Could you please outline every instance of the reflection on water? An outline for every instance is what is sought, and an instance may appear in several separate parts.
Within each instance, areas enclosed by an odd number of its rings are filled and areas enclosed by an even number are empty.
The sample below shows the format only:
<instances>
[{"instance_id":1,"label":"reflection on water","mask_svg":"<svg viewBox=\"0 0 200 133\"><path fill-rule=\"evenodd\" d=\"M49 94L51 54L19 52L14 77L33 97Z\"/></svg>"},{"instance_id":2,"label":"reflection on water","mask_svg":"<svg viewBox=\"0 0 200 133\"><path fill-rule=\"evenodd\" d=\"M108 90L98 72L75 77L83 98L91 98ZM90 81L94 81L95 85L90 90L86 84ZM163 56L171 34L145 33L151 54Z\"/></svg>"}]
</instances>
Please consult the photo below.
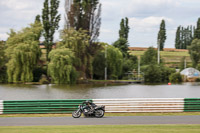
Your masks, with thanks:
<instances>
[{"instance_id":1,"label":"reflection on water","mask_svg":"<svg viewBox=\"0 0 200 133\"><path fill-rule=\"evenodd\" d=\"M140 85L136 84L122 85L114 85L90 84L68 85L53 85L55 84L47 85L33 85L11 84L4 84L0 85L0 100L24 100L47 99L85 99L90 98L94 99L107 98L200 98L200 83L187 83L183 84L175 85L168 86L170 85Z\"/></svg>"}]
</instances>

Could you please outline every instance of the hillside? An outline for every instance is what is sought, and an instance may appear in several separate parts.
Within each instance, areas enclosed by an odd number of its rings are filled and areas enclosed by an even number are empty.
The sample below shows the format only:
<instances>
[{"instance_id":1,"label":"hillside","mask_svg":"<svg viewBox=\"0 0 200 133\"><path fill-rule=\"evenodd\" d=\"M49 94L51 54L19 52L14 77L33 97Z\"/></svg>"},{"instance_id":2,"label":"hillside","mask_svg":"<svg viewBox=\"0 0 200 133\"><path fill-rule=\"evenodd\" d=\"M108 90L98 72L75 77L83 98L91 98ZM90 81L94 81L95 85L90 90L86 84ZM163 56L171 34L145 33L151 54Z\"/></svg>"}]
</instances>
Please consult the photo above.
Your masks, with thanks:
<instances>
[{"instance_id":1,"label":"hillside","mask_svg":"<svg viewBox=\"0 0 200 133\"><path fill-rule=\"evenodd\" d=\"M190 58L190 54L189 56L188 50L182 49L166 48L164 48L164 51L161 51L161 57L164 61L166 65L170 67L177 68L180 66L181 59L184 57L186 57L187 67L188 65L188 67L192 65L191 63L192 63L191 59ZM144 53L148 48L140 47L129 47L130 51L131 54L137 56L142 56ZM156 50L158 49L156 48L155 48Z\"/></svg>"}]
</instances>

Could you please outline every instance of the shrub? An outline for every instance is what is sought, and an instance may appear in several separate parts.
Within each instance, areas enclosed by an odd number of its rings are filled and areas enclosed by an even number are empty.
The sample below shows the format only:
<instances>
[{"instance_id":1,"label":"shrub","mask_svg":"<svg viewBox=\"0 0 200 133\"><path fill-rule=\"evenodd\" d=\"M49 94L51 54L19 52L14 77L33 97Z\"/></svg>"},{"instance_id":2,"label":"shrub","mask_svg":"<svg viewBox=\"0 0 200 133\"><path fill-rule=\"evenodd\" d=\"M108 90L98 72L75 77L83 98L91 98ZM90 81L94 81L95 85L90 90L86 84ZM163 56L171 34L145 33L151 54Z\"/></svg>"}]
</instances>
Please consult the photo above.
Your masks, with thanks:
<instances>
[{"instance_id":1,"label":"shrub","mask_svg":"<svg viewBox=\"0 0 200 133\"><path fill-rule=\"evenodd\" d=\"M169 78L170 80L170 82L177 83L179 83L183 81L182 78L181 74L179 73L174 73L172 74L171 74Z\"/></svg>"}]
</instances>

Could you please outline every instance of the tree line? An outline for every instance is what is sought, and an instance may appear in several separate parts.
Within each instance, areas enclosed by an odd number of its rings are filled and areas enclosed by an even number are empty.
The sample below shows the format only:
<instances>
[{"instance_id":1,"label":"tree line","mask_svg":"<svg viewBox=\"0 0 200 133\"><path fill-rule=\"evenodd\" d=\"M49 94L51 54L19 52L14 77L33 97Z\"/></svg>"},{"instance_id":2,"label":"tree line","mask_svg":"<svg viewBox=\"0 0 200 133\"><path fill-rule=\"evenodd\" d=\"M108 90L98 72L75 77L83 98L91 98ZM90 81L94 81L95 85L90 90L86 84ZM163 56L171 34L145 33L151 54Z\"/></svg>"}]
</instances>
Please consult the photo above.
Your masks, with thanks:
<instances>
[{"instance_id":1,"label":"tree line","mask_svg":"<svg viewBox=\"0 0 200 133\"><path fill-rule=\"evenodd\" d=\"M97 0L65 0L65 26L60 32L60 37L61 41L57 42L55 48L51 48L55 44L54 39L54 35L59 26L58 24L62 16L58 12L59 0L45 0L43 4L44 6L41 15L37 15L34 22L25 28L17 32L13 30L10 31L9 36L6 42L0 42L0 82L18 83L33 82L41 81L41 82L62 84L65 83L75 83L79 80L96 79L105 79L105 68L107 68L107 79L127 79L127 73L130 72L137 71L138 67L138 60L141 60L141 68L144 73L145 81L150 82L168 82L171 74L175 72L174 70L164 66L164 61L159 65L156 63L157 59L157 51L150 47L144 54L141 59L129 53L129 44L128 40L130 27L129 26L129 21L127 17L121 19L119 31L119 38L111 45L102 42L98 42L98 37L100 33L101 19L101 3ZM167 37L166 35L165 22L166 21L162 20L158 34L158 44L161 50L163 50L165 41ZM43 37L46 51L46 63L42 62L41 59L42 52L38 45L41 37ZM193 52L199 48L190 47L190 52L194 57L194 61L197 61L196 66L198 63L198 59L196 59L198 52ZM194 37L198 35L198 26L196 27ZM191 46L198 44L198 40L192 42Z\"/></svg>"}]
</instances>

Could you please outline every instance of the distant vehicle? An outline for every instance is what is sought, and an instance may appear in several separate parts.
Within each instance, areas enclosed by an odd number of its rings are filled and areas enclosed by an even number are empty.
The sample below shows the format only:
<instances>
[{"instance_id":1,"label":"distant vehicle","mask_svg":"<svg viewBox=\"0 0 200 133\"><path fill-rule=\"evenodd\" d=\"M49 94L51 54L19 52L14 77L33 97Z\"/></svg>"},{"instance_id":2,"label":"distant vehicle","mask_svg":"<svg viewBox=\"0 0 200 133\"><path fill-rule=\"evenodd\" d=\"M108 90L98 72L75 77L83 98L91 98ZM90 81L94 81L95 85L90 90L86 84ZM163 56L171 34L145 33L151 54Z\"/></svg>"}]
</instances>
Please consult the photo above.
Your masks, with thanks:
<instances>
[{"instance_id":1,"label":"distant vehicle","mask_svg":"<svg viewBox=\"0 0 200 133\"><path fill-rule=\"evenodd\" d=\"M77 110L72 113L72 117L77 118L81 117L81 113L82 114L86 117L91 117L102 118L104 116L105 110L105 106L98 106L93 103L90 101L85 101L87 102L83 102L80 106L79 104L78 110Z\"/></svg>"}]
</instances>

